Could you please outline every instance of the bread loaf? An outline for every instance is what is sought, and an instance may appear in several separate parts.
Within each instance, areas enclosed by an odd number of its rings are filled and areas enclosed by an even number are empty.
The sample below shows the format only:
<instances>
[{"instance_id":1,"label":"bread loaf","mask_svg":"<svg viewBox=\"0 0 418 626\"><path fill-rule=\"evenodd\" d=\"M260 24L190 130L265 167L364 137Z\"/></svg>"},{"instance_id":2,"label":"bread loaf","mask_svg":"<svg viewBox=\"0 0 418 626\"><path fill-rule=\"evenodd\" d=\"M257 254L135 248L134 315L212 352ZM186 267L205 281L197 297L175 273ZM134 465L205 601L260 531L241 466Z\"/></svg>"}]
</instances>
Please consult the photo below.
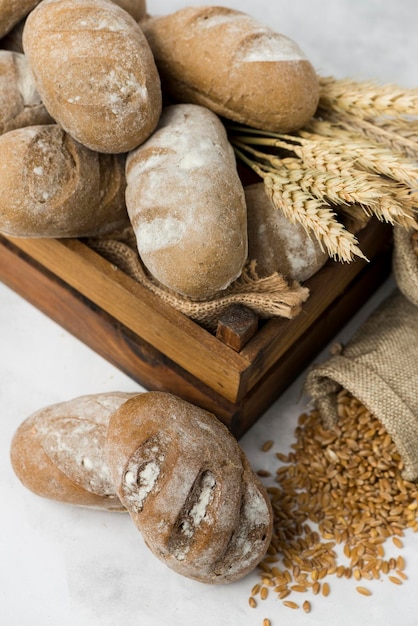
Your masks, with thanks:
<instances>
[{"instance_id":1,"label":"bread loaf","mask_svg":"<svg viewBox=\"0 0 418 626\"><path fill-rule=\"evenodd\" d=\"M272 512L267 494L249 465L238 444L228 430L214 415L170 394L162 392L147 392L129 400L113 413L110 419L107 440L108 459L117 493L152 552L168 566L184 576L207 583L227 583L242 577L256 566L267 550L272 532Z\"/></svg>"},{"instance_id":2,"label":"bread loaf","mask_svg":"<svg viewBox=\"0 0 418 626\"><path fill-rule=\"evenodd\" d=\"M0 0L0 37L2 37L8 33L38 4L40 0Z\"/></svg>"},{"instance_id":3,"label":"bread loaf","mask_svg":"<svg viewBox=\"0 0 418 626\"><path fill-rule=\"evenodd\" d=\"M262 182L245 187L245 193L247 206L249 258L257 262L257 274L261 277L270 275L274 272L278 272L288 279L304 282L318 271L328 260L328 254L322 249L317 239L310 237L301 224L290 222L279 209L275 207L266 192Z\"/></svg>"},{"instance_id":4,"label":"bread loaf","mask_svg":"<svg viewBox=\"0 0 418 626\"><path fill-rule=\"evenodd\" d=\"M154 130L161 112L161 86L153 56L138 24L126 11L109 0L43 0L30 14L26 21L23 34L23 47L30 63L41 98L52 117L75 139L92 150L108 153L120 153L129 151L142 143Z\"/></svg>"},{"instance_id":5,"label":"bread loaf","mask_svg":"<svg viewBox=\"0 0 418 626\"><path fill-rule=\"evenodd\" d=\"M17 237L72 237L95 236L126 226L129 222L124 197L126 183L124 169L125 155L110 155L93 152L72 139L62 128L55 124L26 127L10 131L0 136L0 232Z\"/></svg>"},{"instance_id":6,"label":"bread loaf","mask_svg":"<svg viewBox=\"0 0 418 626\"><path fill-rule=\"evenodd\" d=\"M205 107L184 104L165 107L158 128L144 144L128 155L126 166L127 187L126 192L127 210L136 235L139 255L151 274L166 287L195 300L205 299L224 289L241 273L247 252L246 208L243 188L237 173L233 150L227 139L225 129L217 116Z\"/></svg>"},{"instance_id":7,"label":"bread loaf","mask_svg":"<svg viewBox=\"0 0 418 626\"><path fill-rule=\"evenodd\" d=\"M225 118L259 128L284 133L293 131L303 126L315 112L319 97L319 86L317 76L311 64L295 42L263 25L244 13L224 7L210 6L206 7L187 7L171 14L146 20L141 25L153 52L162 81L163 87L177 102L189 102L206 106Z\"/></svg>"},{"instance_id":8,"label":"bread loaf","mask_svg":"<svg viewBox=\"0 0 418 626\"><path fill-rule=\"evenodd\" d=\"M42 103L36 88L32 73L25 57L22 53L5 50L0 50L0 134L18 128L30 125L45 124L54 122Z\"/></svg>"},{"instance_id":9,"label":"bread loaf","mask_svg":"<svg viewBox=\"0 0 418 626\"><path fill-rule=\"evenodd\" d=\"M109 418L112 412L135 394L115 392L84 396L46 407L32 414L18 428L13 438L11 446L11 460L14 471L23 485L39 496L77 505L120 511L125 510L116 494L105 452L105 442Z\"/></svg>"}]
</instances>

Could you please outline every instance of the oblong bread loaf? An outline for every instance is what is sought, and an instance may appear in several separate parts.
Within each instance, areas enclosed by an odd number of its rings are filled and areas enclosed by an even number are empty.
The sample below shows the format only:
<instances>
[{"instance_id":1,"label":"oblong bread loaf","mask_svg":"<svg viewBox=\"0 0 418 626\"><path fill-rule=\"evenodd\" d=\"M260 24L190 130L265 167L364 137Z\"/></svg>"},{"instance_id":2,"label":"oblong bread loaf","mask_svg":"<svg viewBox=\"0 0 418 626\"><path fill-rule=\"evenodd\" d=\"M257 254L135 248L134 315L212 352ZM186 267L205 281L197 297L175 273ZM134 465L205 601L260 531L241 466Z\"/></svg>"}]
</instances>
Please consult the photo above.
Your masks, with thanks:
<instances>
[{"instance_id":1,"label":"oblong bread loaf","mask_svg":"<svg viewBox=\"0 0 418 626\"><path fill-rule=\"evenodd\" d=\"M145 21L141 25L153 52L164 88L177 102L190 102L206 106L225 118L262 129L285 133L299 129L314 115L319 99L319 83L315 70L297 44L286 36L274 31L242 12L219 6L187 7L171 14L155 17Z\"/></svg>"},{"instance_id":2,"label":"oblong bread loaf","mask_svg":"<svg viewBox=\"0 0 418 626\"><path fill-rule=\"evenodd\" d=\"M233 150L227 139L225 129L217 116L204 106L182 104L165 107L157 129L145 143L128 155L126 165L126 206L136 237L139 254L145 266L156 279L168 288L192 299L202 300L224 289L240 275L247 256L247 229L244 191L237 172Z\"/></svg>"},{"instance_id":3,"label":"oblong bread loaf","mask_svg":"<svg viewBox=\"0 0 418 626\"><path fill-rule=\"evenodd\" d=\"M125 510L116 494L105 452L105 441L110 414L135 394L124 392L111 392L84 396L40 409L27 418L19 427L13 437L10 450L12 466L15 473L23 485L39 496L76 505L120 511Z\"/></svg>"},{"instance_id":4,"label":"oblong bread loaf","mask_svg":"<svg viewBox=\"0 0 418 626\"><path fill-rule=\"evenodd\" d=\"M260 277L267 276L277 272L283 275L286 279L304 282L316 273L327 261L329 256L321 247L319 241L308 233L300 223L291 223L273 203L266 193L265 186L263 182L250 185L245 188L245 192L247 207L249 258L256 261L257 272Z\"/></svg>"},{"instance_id":5,"label":"oblong bread loaf","mask_svg":"<svg viewBox=\"0 0 418 626\"><path fill-rule=\"evenodd\" d=\"M44 0L28 15L23 32L23 47L30 63L41 98L52 117L71 135L78 141L93 150L109 153L127 152L142 143L154 130L161 112L161 89L159 76L148 44L137 22L122 8L109 0Z\"/></svg>"},{"instance_id":6,"label":"oblong bread loaf","mask_svg":"<svg viewBox=\"0 0 418 626\"><path fill-rule=\"evenodd\" d=\"M267 494L231 433L214 415L171 394L163 392L147 392L130 400L114 412L109 422L107 441L108 460L117 492L150 549L161 561L179 574L210 584L227 583L241 578L257 565L267 550L272 532L272 510Z\"/></svg>"},{"instance_id":7,"label":"oblong bread loaf","mask_svg":"<svg viewBox=\"0 0 418 626\"><path fill-rule=\"evenodd\" d=\"M96 236L129 225L124 196L126 184L124 155L111 155L94 152L75 141L57 124L30 126L10 131L0 136L0 232L17 237L73 237Z\"/></svg>"}]
</instances>

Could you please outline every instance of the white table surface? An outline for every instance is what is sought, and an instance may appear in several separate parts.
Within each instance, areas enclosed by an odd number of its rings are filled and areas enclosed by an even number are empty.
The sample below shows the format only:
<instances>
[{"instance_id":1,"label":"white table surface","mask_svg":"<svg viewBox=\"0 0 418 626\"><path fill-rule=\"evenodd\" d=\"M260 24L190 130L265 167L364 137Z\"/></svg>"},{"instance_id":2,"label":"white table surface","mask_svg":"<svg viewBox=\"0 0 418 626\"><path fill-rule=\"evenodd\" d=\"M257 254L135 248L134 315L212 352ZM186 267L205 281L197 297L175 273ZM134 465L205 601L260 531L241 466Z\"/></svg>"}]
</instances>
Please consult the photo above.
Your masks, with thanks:
<instances>
[{"instance_id":1,"label":"white table surface","mask_svg":"<svg viewBox=\"0 0 418 626\"><path fill-rule=\"evenodd\" d=\"M253 610L248 605L249 590L258 579L256 572L237 583L225 586L207 586L178 576L154 558L147 549L128 515L91 511L41 499L23 488L12 472L9 460L9 445L14 431L27 416L41 407L85 394L115 390L140 391L140 387L7 288L0 283L0 394L2 409L0 424L0 625L9 626L256 626L269 616L272 626L310 624L349 626L364 624L368 626L415 626L418 622L418 535L408 534L405 539L405 554L409 579L400 588L384 580L367 584L374 591L371 599L354 592L354 581L332 579L332 592L328 598L318 597L310 614L288 609L272 596ZM418 86L418 35L418 3L414 0L296 0L287 3L270 0L236 0L223 3L247 12L296 40L321 74L393 82L406 87ZM240 442L255 469L266 466L275 456L260 453L260 446L267 438L276 441L274 451L286 452L292 441L297 418L306 407L308 399L301 394L303 374L273 405ZM395 286L389 279L334 340L347 341L355 329ZM156 14L167 13L184 5L178 1L148 1L149 12ZM316 360L328 357L327 347Z\"/></svg>"}]
</instances>

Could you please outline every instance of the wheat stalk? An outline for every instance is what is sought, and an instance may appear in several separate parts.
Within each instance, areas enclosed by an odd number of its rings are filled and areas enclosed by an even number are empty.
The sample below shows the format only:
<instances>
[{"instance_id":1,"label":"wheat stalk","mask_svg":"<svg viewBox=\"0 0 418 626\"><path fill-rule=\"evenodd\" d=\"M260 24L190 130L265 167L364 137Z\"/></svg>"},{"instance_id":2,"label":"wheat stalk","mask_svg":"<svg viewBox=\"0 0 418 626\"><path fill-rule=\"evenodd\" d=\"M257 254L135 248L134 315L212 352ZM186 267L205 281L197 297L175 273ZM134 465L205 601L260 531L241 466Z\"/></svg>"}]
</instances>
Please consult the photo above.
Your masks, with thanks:
<instances>
[{"instance_id":1,"label":"wheat stalk","mask_svg":"<svg viewBox=\"0 0 418 626\"><path fill-rule=\"evenodd\" d=\"M292 223L300 223L308 233L313 233L321 245L326 248L328 255L336 260L350 263L356 255L364 259L366 258L357 244L357 239L352 233L348 232L338 220L336 214L326 205L302 190L298 185L271 173L264 176L264 183L266 191L274 205L281 210L287 219Z\"/></svg>"},{"instance_id":2,"label":"wheat stalk","mask_svg":"<svg viewBox=\"0 0 418 626\"><path fill-rule=\"evenodd\" d=\"M418 165L411 159L403 158L389 149L366 140L354 140L351 132L340 129L337 138L301 131L301 136L308 140L303 143L302 154L309 155L309 159L314 159L317 153L337 155L353 163L358 168L387 177L410 188L418 187ZM318 124L319 130L322 124Z\"/></svg>"},{"instance_id":3,"label":"wheat stalk","mask_svg":"<svg viewBox=\"0 0 418 626\"><path fill-rule=\"evenodd\" d=\"M418 129L409 129L409 123L402 119L398 119L391 121L385 121L377 120L371 121L354 116L347 113L325 112L326 120L313 118L306 127L307 130L322 135L339 138L343 136L343 131L349 132L352 139L357 140L360 138L365 139L377 144L383 144L393 152L414 160L418 160Z\"/></svg>"},{"instance_id":4,"label":"wheat stalk","mask_svg":"<svg viewBox=\"0 0 418 626\"><path fill-rule=\"evenodd\" d=\"M410 189L391 182L372 172L355 167L369 164L367 157L359 157L353 147L353 142L323 138L311 135L309 139L298 137L291 138L295 143L290 143L286 135L283 139L261 138L259 142L254 136L246 137L239 136L232 140L235 146L252 154L264 169L289 178L289 182L297 183L303 191L324 202L331 202L336 205L350 203L361 205L368 216L374 213L379 220L410 227L415 224L415 212L409 196ZM376 150L373 155L370 149L370 155L375 156L374 167L399 178L410 179L409 172L397 166L397 161L382 158L383 151ZM281 158L255 149L253 145L258 143L262 145L283 148L294 152L299 158ZM391 202L383 202L382 198L388 198ZM352 148L344 152L346 145ZM289 169L292 173L283 173Z\"/></svg>"},{"instance_id":5,"label":"wheat stalk","mask_svg":"<svg viewBox=\"0 0 418 626\"><path fill-rule=\"evenodd\" d=\"M359 82L348 79L337 79L330 77L319 77L320 91L319 107L345 113L349 113L367 119L383 115L400 116L418 116L418 88L408 89L402 89L395 85L379 85L372 81Z\"/></svg>"},{"instance_id":6,"label":"wheat stalk","mask_svg":"<svg viewBox=\"0 0 418 626\"><path fill-rule=\"evenodd\" d=\"M292 170L284 167L280 170L264 163L257 163L246 155L235 145L236 155L263 179L266 192L276 208L280 209L286 218L292 223L299 223L309 234L313 234L317 239L322 250L326 249L329 256L337 260L345 262L352 261L355 256L366 258L359 247L356 237L345 229L343 225L338 221L336 213L326 204L308 192L303 190L297 182L292 181Z\"/></svg>"}]
</instances>

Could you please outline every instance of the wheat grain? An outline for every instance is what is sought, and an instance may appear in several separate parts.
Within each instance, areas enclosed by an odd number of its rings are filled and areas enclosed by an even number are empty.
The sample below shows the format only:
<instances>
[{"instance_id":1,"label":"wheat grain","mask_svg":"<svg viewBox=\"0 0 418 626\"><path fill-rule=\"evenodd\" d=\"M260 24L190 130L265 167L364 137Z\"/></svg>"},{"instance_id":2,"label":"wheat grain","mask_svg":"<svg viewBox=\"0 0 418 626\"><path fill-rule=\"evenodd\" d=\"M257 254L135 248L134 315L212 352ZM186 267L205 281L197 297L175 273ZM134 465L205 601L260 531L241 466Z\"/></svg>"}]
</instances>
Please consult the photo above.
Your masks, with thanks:
<instances>
[{"instance_id":1,"label":"wheat grain","mask_svg":"<svg viewBox=\"0 0 418 626\"><path fill-rule=\"evenodd\" d=\"M403 542L400 538L408 527L418 530L418 486L402 478L403 463L391 438L380 423L360 402L344 391L338 397L339 422L331 429L325 429L317 411L301 415L295 433L295 440L289 453L274 453L279 465L274 475L274 484L267 487L274 513L274 524L272 544L277 562L273 569L267 564L259 569L263 577L267 568L272 576L273 590L281 601L292 593L312 590L312 594L326 597L329 592L329 579L333 575L339 578L370 581L387 577L394 584L399 585L406 581L405 562L401 554L384 559L384 543L391 538L395 548L401 549ZM343 559L348 563L340 563L335 548L338 543L342 544ZM366 589L367 596L372 592L361 586L356 589ZM312 528L311 523L317 524L318 531Z\"/></svg>"},{"instance_id":2,"label":"wheat grain","mask_svg":"<svg viewBox=\"0 0 418 626\"><path fill-rule=\"evenodd\" d=\"M385 115L395 116L418 115L418 89L402 89L395 85L380 85L371 81L360 82L347 79L339 79L324 77L320 77L320 100L319 107L336 111L348 112L359 117L368 119Z\"/></svg>"}]
</instances>

